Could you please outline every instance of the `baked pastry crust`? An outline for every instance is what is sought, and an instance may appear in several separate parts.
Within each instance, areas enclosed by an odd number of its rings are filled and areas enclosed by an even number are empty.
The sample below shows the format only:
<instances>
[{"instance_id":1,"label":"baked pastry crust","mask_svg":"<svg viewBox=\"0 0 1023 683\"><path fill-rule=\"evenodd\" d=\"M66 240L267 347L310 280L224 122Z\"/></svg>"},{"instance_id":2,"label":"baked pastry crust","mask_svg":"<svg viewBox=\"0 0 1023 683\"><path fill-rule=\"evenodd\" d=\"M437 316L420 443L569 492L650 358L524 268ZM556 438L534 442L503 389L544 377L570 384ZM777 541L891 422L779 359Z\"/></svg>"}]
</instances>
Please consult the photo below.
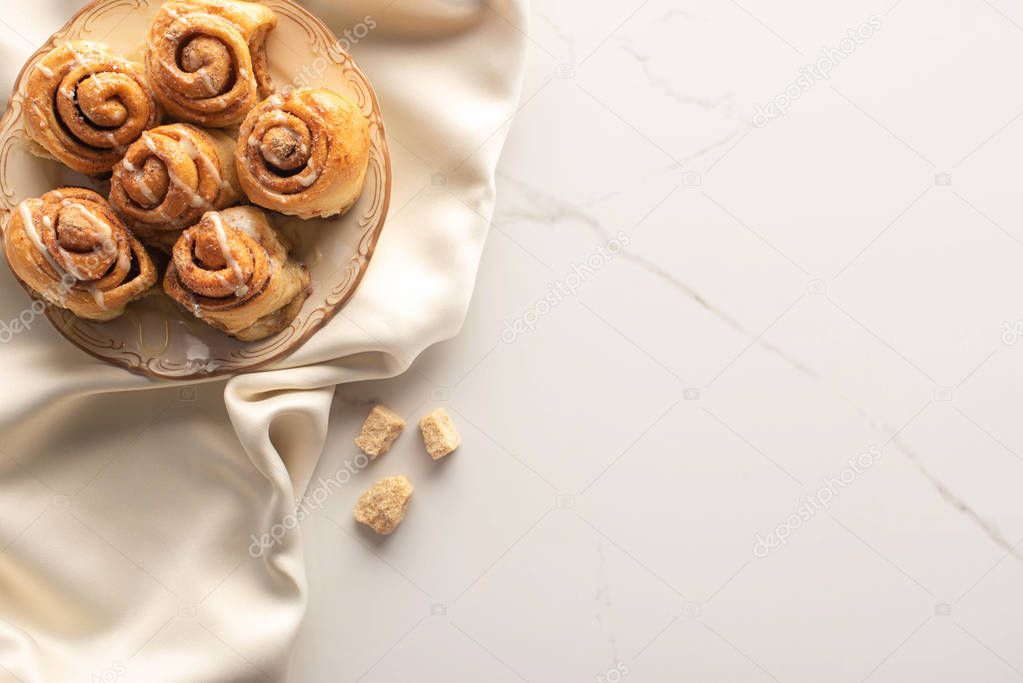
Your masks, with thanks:
<instances>
[{"instance_id":1,"label":"baked pastry crust","mask_svg":"<svg viewBox=\"0 0 1023 683\"><path fill-rule=\"evenodd\" d=\"M22 202L12 216L4 234L4 252L10 266L18 278L48 303L69 310L79 317L99 321L111 320L121 315L128 303L141 297L152 289L158 278L157 270L145 249L118 218L106 200L99 194L85 188L62 188Z\"/></svg>"},{"instance_id":2,"label":"baked pastry crust","mask_svg":"<svg viewBox=\"0 0 1023 683\"><path fill-rule=\"evenodd\" d=\"M122 219L145 244L170 251L183 229L196 223L207 211L224 209L237 203L241 196L233 159L234 141L222 131L201 129L188 124L173 124L151 129L128 149L124 157L114 168L111 181L110 202Z\"/></svg>"},{"instance_id":3,"label":"baked pastry crust","mask_svg":"<svg viewBox=\"0 0 1023 683\"><path fill-rule=\"evenodd\" d=\"M266 39L277 23L276 15L269 8L254 2L234 0L176 0L163 4L150 29L146 59L146 68L156 96L171 116L178 120L214 128L238 124L258 101L272 92L266 53Z\"/></svg>"},{"instance_id":4,"label":"baked pastry crust","mask_svg":"<svg viewBox=\"0 0 1023 683\"><path fill-rule=\"evenodd\" d=\"M184 231L174 246L171 260L163 281L164 291L198 319L242 341L256 341L280 332L293 321L310 292L310 278L304 266L289 257L287 247L262 211L253 207L235 207L224 211L207 213L198 224Z\"/></svg>"},{"instance_id":5,"label":"baked pastry crust","mask_svg":"<svg viewBox=\"0 0 1023 683\"><path fill-rule=\"evenodd\" d=\"M45 152L76 171L90 175L101 175L109 172L128 146L138 139L144 131L157 125L162 115L142 66L114 55L101 43L85 41L69 41L53 49L33 67L26 86L25 117L27 133Z\"/></svg>"},{"instance_id":6,"label":"baked pastry crust","mask_svg":"<svg viewBox=\"0 0 1023 683\"><path fill-rule=\"evenodd\" d=\"M252 202L269 209L303 218L326 217L343 213L353 206L363 190L369 158L369 123L354 104L333 91L316 88L301 88L284 95L275 95L265 100L249 113L240 128L236 151L237 171L242 188Z\"/></svg>"}]
</instances>

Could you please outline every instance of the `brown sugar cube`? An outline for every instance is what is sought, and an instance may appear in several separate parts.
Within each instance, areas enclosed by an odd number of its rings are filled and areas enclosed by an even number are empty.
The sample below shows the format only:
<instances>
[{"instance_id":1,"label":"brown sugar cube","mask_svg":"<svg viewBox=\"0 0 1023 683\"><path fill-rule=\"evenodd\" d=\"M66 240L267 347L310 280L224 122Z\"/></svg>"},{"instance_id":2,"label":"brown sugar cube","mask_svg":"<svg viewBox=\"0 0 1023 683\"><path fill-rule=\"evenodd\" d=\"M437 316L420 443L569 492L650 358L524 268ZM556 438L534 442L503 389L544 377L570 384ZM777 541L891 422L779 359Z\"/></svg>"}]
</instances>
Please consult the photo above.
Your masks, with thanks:
<instances>
[{"instance_id":1,"label":"brown sugar cube","mask_svg":"<svg viewBox=\"0 0 1023 683\"><path fill-rule=\"evenodd\" d=\"M447 412L441 407L421 418L419 425L421 429L426 449L434 460L440 459L451 453L458 448L461 442L460 436Z\"/></svg>"},{"instance_id":2,"label":"brown sugar cube","mask_svg":"<svg viewBox=\"0 0 1023 683\"><path fill-rule=\"evenodd\" d=\"M379 480L360 496L354 510L354 517L357 522L365 524L381 535L389 535L396 529L403 519L414 487L406 476L395 476Z\"/></svg>"},{"instance_id":3,"label":"brown sugar cube","mask_svg":"<svg viewBox=\"0 0 1023 683\"><path fill-rule=\"evenodd\" d=\"M373 459L388 452L394 442L405 427L405 421L398 415L382 405L377 405L372 410L364 422L361 432L354 442L366 455Z\"/></svg>"}]
</instances>

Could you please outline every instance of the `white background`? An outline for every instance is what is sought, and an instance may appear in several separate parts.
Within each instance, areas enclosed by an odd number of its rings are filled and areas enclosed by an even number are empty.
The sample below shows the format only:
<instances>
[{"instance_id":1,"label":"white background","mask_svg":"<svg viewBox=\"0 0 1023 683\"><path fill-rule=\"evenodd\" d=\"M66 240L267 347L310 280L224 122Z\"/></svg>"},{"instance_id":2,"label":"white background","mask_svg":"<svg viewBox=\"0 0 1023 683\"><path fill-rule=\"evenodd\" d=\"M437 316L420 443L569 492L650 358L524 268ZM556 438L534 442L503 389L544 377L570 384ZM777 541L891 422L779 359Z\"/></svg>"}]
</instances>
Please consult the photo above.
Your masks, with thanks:
<instances>
[{"instance_id":1,"label":"white background","mask_svg":"<svg viewBox=\"0 0 1023 683\"><path fill-rule=\"evenodd\" d=\"M521 106L498 175L498 206L468 321L459 338L429 350L401 379L340 388L318 476L331 477L358 453L350 443L372 402L382 401L409 418L409 427L394 449L336 492L303 524L310 585L309 613L296 647L291 679L300 683L431 681L562 683L569 681L676 681L1017 681L1023 678L1023 525L1020 408L1023 346L1010 331L1023 316L1021 149L1023 145L1023 11L1006 0L817 2L536 0L528 27L529 65ZM353 501L374 479L406 473L417 486L407 519L393 536L380 540L351 522ZM873 14L881 26L792 101L786 114L756 128L752 115ZM463 433L463 448L437 464L423 453L414 421L437 404L448 408ZM537 303L621 231L630 245L595 268L552 309ZM793 523L789 517L872 446L881 456L836 489L829 506ZM196 410L223 422L222 383L202 386L196 404L175 405L170 413L196 428ZM428 158L392 139L396 165L427 188L439 182ZM31 27L32 5L10 2L0 8L3 21ZM791 531L786 543L757 558L753 545L783 524ZM527 316L536 324L511 342L502 339L505 324ZM125 396L122 419L136 419Z\"/></svg>"},{"instance_id":2,"label":"white background","mask_svg":"<svg viewBox=\"0 0 1023 683\"><path fill-rule=\"evenodd\" d=\"M446 405L463 432L463 449L436 465L427 459L412 428L365 479L407 472L417 488L407 519L396 535L382 542L353 528L349 519L359 485L338 493L305 526L312 598L293 669L298 681L595 681L621 663L627 681L1017 681L1023 678L1023 561L1015 547L1023 535L1020 390L1023 345L1003 343L1004 323L1023 319L1021 167L1023 88L1015 66L1023 57L1023 12L1005 0L740 3L717 1L604 3L538 0L528 26L530 58L523 100L498 175L498 208L463 335L431 350L400 380L341 389L320 475L330 476L355 452L349 444L370 401L381 400L414 419L432 405ZM881 26L765 127L753 127L751 115L873 14ZM882 455L762 560L753 555L755 535L768 534L871 445ZM621 230L632 243L510 344L501 333Z\"/></svg>"}]
</instances>

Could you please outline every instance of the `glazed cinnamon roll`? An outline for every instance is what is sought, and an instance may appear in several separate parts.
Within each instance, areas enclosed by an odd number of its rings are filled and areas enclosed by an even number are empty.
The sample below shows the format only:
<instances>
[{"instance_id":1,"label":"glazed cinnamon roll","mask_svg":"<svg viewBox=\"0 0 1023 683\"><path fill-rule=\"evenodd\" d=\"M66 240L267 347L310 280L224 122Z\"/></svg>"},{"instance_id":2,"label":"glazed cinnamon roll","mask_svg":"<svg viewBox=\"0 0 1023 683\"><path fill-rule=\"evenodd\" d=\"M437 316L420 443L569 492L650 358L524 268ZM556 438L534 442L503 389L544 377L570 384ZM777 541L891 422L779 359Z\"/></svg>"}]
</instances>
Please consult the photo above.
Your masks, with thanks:
<instances>
[{"instance_id":1,"label":"glazed cinnamon roll","mask_svg":"<svg viewBox=\"0 0 1023 683\"><path fill-rule=\"evenodd\" d=\"M158 99L174 118L208 127L225 127L239 123L258 101L272 92L265 47L267 35L276 25L277 19L273 11L257 3L239 0L176 0L163 4L150 29L146 59L146 68Z\"/></svg>"},{"instance_id":2,"label":"glazed cinnamon roll","mask_svg":"<svg viewBox=\"0 0 1023 683\"><path fill-rule=\"evenodd\" d=\"M128 303L146 294L158 282L157 270L145 249L122 223L102 196L85 188L62 188L22 202L12 216L4 234L4 251L11 268L19 279L44 300L86 319L104 321L121 316Z\"/></svg>"},{"instance_id":3,"label":"glazed cinnamon roll","mask_svg":"<svg viewBox=\"0 0 1023 683\"><path fill-rule=\"evenodd\" d=\"M138 237L146 244L169 251L184 228L193 225L208 211L226 208L236 203L241 195L232 158L234 141L222 132L202 129L186 124L173 124L149 130L126 151L124 158L115 166L111 182L110 201L115 210Z\"/></svg>"},{"instance_id":4,"label":"glazed cinnamon roll","mask_svg":"<svg viewBox=\"0 0 1023 683\"><path fill-rule=\"evenodd\" d=\"M207 213L197 225L184 231L175 245L163 283L164 291L197 318L242 341L254 341L268 337L286 328L296 316L310 293L310 277L304 266L289 257L288 249L261 210L251 207L235 207L224 211Z\"/></svg>"},{"instance_id":5,"label":"glazed cinnamon roll","mask_svg":"<svg viewBox=\"0 0 1023 683\"><path fill-rule=\"evenodd\" d=\"M352 102L326 89L301 88L284 95L273 95L251 111L241 126L236 151L237 171L242 188L252 202L269 209L302 218L325 217L345 212L355 203L362 191L368 166L370 145L368 121Z\"/></svg>"},{"instance_id":6,"label":"glazed cinnamon roll","mask_svg":"<svg viewBox=\"0 0 1023 683\"><path fill-rule=\"evenodd\" d=\"M113 56L103 44L84 41L71 41L54 48L33 67L26 86L25 117L28 136L49 154L76 171L91 175L107 174L123 154L126 147L136 140L145 130L158 124L161 114L141 65Z\"/></svg>"}]
</instances>

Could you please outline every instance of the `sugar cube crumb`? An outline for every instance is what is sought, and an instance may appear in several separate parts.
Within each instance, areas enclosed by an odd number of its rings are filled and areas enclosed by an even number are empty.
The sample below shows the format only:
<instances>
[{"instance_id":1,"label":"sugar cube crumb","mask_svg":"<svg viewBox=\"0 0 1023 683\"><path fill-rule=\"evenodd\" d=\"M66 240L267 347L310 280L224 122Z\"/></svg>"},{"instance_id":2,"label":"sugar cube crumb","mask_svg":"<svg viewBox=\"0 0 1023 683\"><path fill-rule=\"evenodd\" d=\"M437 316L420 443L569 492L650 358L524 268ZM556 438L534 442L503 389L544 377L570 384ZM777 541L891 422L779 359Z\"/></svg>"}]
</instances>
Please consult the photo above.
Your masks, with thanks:
<instances>
[{"instance_id":1,"label":"sugar cube crumb","mask_svg":"<svg viewBox=\"0 0 1023 683\"><path fill-rule=\"evenodd\" d=\"M354 510L354 520L370 527L378 534L387 535L393 533L403 519L414 488L411 482L407 477L399 475L382 479L377 482L360 496Z\"/></svg>"},{"instance_id":2,"label":"sugar cube crumb","mask_svg":"<svg viewBox=\"0 0 1023 683\"><path fill-rule=\"evenodd\" d=\"M404 428L406 423L400 416L382 405L376 405L365 420L361 432L354 442L364 453L372 459L387 453Z\"/></svg>"},{"instance_id":3,"label":"sugar cube crumb","mask_svg":"<svg viewBox=\"0 0 1023 683\"><path fill-rule=\"evenodd\" d=\"M447 412L441 407L421 418L419 425L421 429L426 449L434 460L440 459L451 453L458 448L461 442L460 436Z\"/></svg>"}]
</instances>

